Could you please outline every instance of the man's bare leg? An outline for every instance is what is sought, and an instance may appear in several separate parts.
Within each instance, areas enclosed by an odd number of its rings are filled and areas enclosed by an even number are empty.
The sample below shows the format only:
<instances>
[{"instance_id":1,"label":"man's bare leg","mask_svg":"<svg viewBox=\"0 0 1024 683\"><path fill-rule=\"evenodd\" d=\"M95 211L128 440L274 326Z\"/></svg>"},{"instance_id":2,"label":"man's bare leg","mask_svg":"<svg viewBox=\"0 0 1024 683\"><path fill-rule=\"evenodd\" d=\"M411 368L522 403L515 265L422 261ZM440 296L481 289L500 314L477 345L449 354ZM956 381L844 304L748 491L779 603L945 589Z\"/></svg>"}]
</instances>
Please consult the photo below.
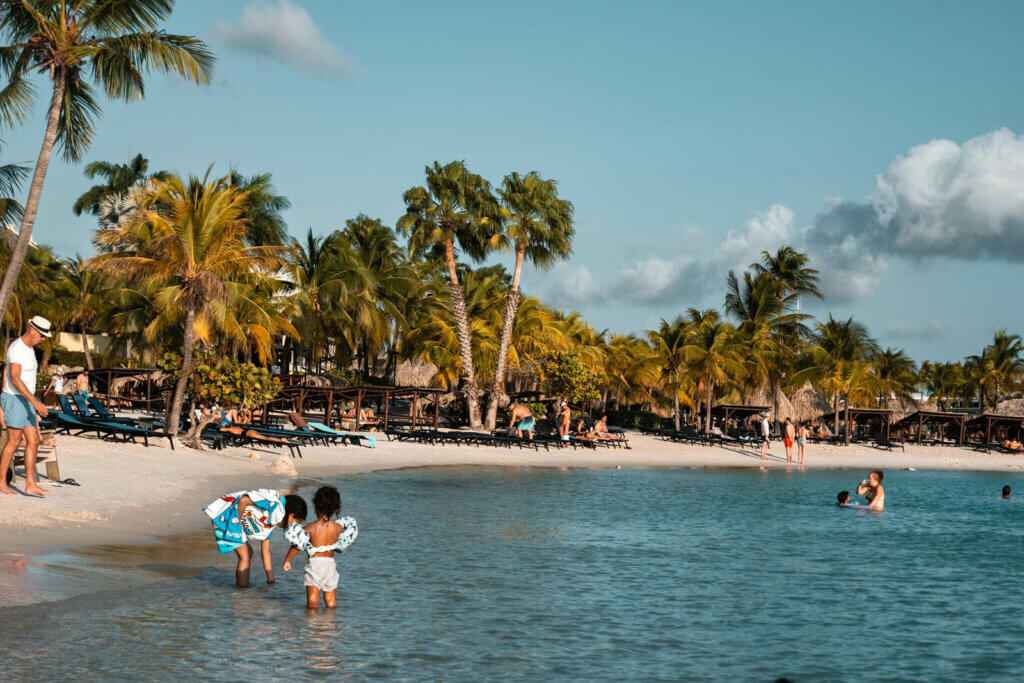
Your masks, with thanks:
<instances>
[{"instance_id":1,"label":"man's bare leg","mask_svg":"<svg viewBox=\"0 0 1024 683\"><path fill-rule=\"evenodd\" d=\"M306 586L307 602L307 609L312 610L318 610L320 598L320 590L314 586Z\"/></svg>"},{"instance_id":2,"label":"man's bare leg","mask_svg":"<svg viewBox=\"0 0 1024 683\"><path fill-rule=\"evenodd\" d=\"M10 495L16 495L17 492L7 486L6 481L6 477L8 470L12 463L14 454L20 444L22 437L22 429L7 428L8 441L0 455L0 493Z\"/></svg>"},{"instance_id":3,"label":"man's bare leg","mask_svg":"<svg viewBox=\"0 0 1024 683\"><path fill-rule=\"evenodd\" d=\"M22 431L26 440L25 449L25 466L26 484L25 493L32 495L44 495L48 493L48 489L44 489L39 486L36 480L36 473L35 469L37 453L40 438L37 428L33 427L25 427Z\"/></svg>"}]
</instances>

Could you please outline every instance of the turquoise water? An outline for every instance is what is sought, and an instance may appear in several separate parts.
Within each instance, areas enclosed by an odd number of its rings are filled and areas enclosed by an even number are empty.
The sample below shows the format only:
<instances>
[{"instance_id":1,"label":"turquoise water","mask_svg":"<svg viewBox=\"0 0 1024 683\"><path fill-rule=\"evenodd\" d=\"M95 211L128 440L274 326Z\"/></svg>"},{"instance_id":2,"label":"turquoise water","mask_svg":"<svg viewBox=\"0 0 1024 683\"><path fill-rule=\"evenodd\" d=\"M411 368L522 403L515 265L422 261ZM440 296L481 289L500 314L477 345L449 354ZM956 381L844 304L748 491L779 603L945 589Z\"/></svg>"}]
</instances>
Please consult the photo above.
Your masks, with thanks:
<instances>
[{"instance_id":1,"label":"turquoise water","mask_svg":"<svg viewBox=\"0 0 1024 683\"><path fill-rule=\"evenodd\" d=\"M339 562L343 583L337 612L305 613L300 571L280 573L276 586L234 590L231 560L217 555L208 532L177 539L162 549L104 548L46 558L21 576L29 589L59 597L73 585L78 595L55 602L0 610L5 678L151 679L184 678L247 680L336 677L465 680L637 679L848 680L1019 680L1024 659L1024 532L1024 479L1021 475L893 471L886 478L888 510L882 515L833 508L836 490L854 488L863 472L837 471L799 473L705 470L601 470L469 469L408 470L339 480L346 512L359 519L361 536ZM1001 501L998 491L1005 482L1018 489L1017 500ZM277 538L275 563L286 550Z\"/></svg>"}]
</instances>

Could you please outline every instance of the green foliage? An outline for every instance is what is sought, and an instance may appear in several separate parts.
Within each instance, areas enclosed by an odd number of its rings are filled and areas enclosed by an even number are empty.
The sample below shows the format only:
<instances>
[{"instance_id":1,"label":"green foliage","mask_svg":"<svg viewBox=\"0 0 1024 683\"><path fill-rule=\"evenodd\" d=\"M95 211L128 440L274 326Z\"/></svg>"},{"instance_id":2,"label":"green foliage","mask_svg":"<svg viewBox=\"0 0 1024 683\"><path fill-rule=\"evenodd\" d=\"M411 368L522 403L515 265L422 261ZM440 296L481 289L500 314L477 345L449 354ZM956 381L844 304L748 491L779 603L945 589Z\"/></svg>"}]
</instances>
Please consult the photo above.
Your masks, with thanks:
<instances>
[{"instance_id":1,"label":"green foliage","mask_svg":"<svg viewBox=\"0 0 1024 683\"><path fill-rule=\"evenodd\" d=\"M354 369L333 369L328 371L327 375L333 378L337 378L341 379L350 387L364 386L365 382L360 372Z\"/></svg>"},{"instance_id":2,"label":"green foliage","mask_svg":"<svg viewBox=\"0 0 1024 683\"><path fill-rule=\"evenodd\" d=\"M281 388L281 381L266 368L247 363L240 363L228 358L215 359L206 357L197 362L190 377L189 387L193 400L201 403L231 406L251 407L263 404L272 399Z\"/></svg>"},{"instance_id":3,"label":"green foliage","mask_svg":"<svg viewBox=\"0 0 1024 683\"><path fill-rule=\"evenodd\" d=\"M548 408L547 404L537 402L532 403L526 403L524 404L537 419L543 419L547 417L548 412Z\"/></svg>"},{"instance_id":4,"label":"green foliage","mask_svg":"<svg viewBox=\"0 0 1024 683\"><path fill-rule=\"evenodd\" d=\"M582 356L578 351L562 351L551 354L544 362L544 371L545 379L552 393L564 397L568 402L579 404L599 400L600 392L598 388L599 376L584 363Z\"/></svg>"},{"instance_id":5,"label":"green foliage","mask_svg":"<svg viewBox=\"0 0 1024 683\"><path fill-rule=\"evenodd\" d=\"M608 424L625 428L640 429L654 429L659 427L662 422L662 418L657 414L653 412L640 410L615 410L606 412L608 419Z\"/></svg>"}]
</instances>

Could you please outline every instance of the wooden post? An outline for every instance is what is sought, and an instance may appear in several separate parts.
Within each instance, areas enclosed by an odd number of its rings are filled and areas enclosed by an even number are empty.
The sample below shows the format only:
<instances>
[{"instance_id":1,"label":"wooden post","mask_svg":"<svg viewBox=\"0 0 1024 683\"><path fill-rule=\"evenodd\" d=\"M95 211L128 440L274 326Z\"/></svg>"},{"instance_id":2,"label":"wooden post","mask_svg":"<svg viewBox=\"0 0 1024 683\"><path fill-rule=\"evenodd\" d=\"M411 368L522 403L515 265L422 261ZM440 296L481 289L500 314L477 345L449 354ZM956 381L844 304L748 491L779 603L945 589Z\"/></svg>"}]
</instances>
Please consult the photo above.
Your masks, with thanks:
<instances>
[{"instance_id":1,"label":"wooden post","mask_svg":"<svg viewBox=\"0 0 1024 683\"><path fill-rule=\"evenodd\" d=\"M985 443L987 447L991 442L992 421L992 417L986 417L986 436Z\"/></svg>"},{"instance_id":2,"label":"wooden post","mask_svg":"<svg viewBox=\"0 0 1024 683\"><path fill-rule=\"evenodd\" d=\"M434 431L437 431L439 426L439 394L434 392L434 412L433 425Z\"/></svg>"},{"instance_id":3,"label":"wooden post","mask_svg":"<svg viewBox=\"0 0 1024 683\"><path fill-rule=\"evenodd\" d=\"M389 429L389 415L390 399L391 393L387 389L384 393L384 432L388 433Z\"/></svg>"},{"instance_id":4,"label":"wooden post","mask_svg":"<svg viewBox=\"0 0 1024 683\"><path fill-rule=\"evenodd\" d=\"M328 394L325 406L324 417L324 424L330 426L330 417L332 409L334 392L333 388L330 388Z\"/></svg>"},{"instance_id":5,"label":"wooden post","mask_svg":"<svg viewBox=\"0 0 1024 683\"><path fill-rule=\"evenodd\" d=\"M414 392L410 410L411 416L411 429L415 431L416 424L418 400L418 392Z\"/></svg>"},{"instance_id":6,"label":"wooden post","mask_svg":"<svg viewBox=\"0 0 1024 683\"><path fill-rule=\"evenodd\" d=\"M919 413L919 421L917 433L917 441L920 445L922 441L922 434L924 419L923 415Z\"/></svg>"},{"instance_id":7,"label":"wooden post","mask_svg":"<svg viewBox=\"0 0 1024 683\"><path fill-rule=\"evenodd\" d=\"M966 419L966 415L961 416L959 420L960 424L959 446L962 446L964 442L965 437Z\"/></svg>"},{"instance_id":8,"label":"wooden post","mask_svg":"<svg viewBox=\"0 0 1024 683\"><path fill-rule=\"evenodd\" d=\"M357 392L357 396L355 408L355 426L354 431L359 431L360 427L360 416L362 401L363 393L363 389L359 388Z\"/></svg>"}]
</instances>

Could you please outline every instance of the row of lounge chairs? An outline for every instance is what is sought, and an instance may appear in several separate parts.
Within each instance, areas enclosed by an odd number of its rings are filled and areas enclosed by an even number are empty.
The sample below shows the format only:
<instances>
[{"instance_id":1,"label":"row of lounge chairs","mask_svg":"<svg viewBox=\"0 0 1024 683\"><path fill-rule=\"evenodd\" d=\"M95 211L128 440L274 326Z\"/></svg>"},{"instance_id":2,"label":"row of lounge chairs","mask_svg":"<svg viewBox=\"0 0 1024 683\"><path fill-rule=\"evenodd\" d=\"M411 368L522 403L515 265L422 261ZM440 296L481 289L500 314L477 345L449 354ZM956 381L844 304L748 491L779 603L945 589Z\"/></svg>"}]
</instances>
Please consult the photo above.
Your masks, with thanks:
<instances>
[{"instance_id":1,"label":"row of lounge chairs","mask_svg":"<svg viewBox=\"0 0 1024 683\"><path fill-rule=\"evenodd\" d=\"M512 436L500 431L487 433L456 430L449 431L433 430L397 430L392 432L393 438L399 441L423 443L434 445L452 444L457 445L503 447L511 448L516 447L537 450L542 449L580 448L595 449L601 447L630 449L629 441L621 431L608 438L599 439L576 435L570 435L569 441L563 441L556 432L536 431L533 438Z\"/></svg>"}]
</instances>

